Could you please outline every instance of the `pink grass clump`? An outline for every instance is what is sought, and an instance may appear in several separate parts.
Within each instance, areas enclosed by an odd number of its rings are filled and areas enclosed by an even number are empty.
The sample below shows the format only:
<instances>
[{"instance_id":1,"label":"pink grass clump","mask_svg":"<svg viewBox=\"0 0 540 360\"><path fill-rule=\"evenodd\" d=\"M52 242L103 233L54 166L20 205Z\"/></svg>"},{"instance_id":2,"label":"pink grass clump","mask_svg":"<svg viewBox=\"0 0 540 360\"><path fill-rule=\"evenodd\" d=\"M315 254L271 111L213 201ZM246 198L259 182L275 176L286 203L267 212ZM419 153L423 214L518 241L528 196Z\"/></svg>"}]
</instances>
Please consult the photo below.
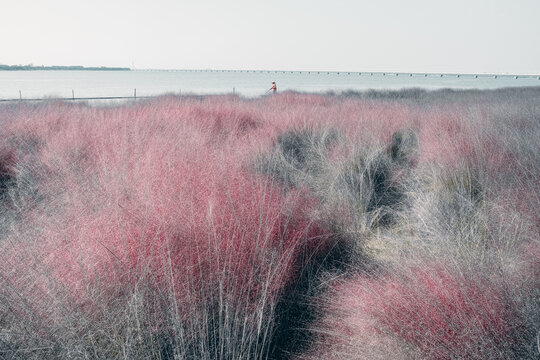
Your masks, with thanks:
<instances>
[{"instance_id":1,"label":"pink grass clump","mask_svg":"<svg viewBox=\"0 0 540 360\"><path fill-rule=\"evenodd\" d=\"M14 286L32 298L31 292L45 293L52 285L71 299L70 303L93 311L101 303L114 302L137 287L142 279L147 279L158 293L173 295L183 318L192 316L193 308L225 298L230 303L245 307L270 306L299 271L300 253L324 251L327 231L310 219L310 210L316 203L302 190L284 194L277 184L248 170L249 147L257 147L265 131L250 111L228 104L233 109L177 103L164 103L151 114L146 107L107 109L60 108L58 114L47 107L46 116L32 125L44 140L37 156L53 175L40 183L42 191L55 195L55 202L44 209L55 212L51 219L42 214L35 220L40 230L40 241L23 244L28 247L22 254L16 246L8 252L14 255L9 267L19 271L9 271ZM29 274L25 268L27 263L35 263L40 270ZM43 305L42 298L32 302Z\"/></svg>"},{"instance_id":2,"label":"pink grass clump","mask_svg":"<svg viewBox=\"0 0 540 360\"><path fill-rule=\"evenodd\" d=\"M318 343L328 347L328 354L338 358L356 358L353 354L365 352L363 358L406 358L418 356L429 359L499 359L518 358L526 336L523 320L503 287L488 276L453 271L437 264L425 265L405 269L401 274L387 275L380 278L359 278L346 281L335 289L335 298L330 300L326 309L328 314L314 330L321 334Z\"/></svg>"}]
</instances>

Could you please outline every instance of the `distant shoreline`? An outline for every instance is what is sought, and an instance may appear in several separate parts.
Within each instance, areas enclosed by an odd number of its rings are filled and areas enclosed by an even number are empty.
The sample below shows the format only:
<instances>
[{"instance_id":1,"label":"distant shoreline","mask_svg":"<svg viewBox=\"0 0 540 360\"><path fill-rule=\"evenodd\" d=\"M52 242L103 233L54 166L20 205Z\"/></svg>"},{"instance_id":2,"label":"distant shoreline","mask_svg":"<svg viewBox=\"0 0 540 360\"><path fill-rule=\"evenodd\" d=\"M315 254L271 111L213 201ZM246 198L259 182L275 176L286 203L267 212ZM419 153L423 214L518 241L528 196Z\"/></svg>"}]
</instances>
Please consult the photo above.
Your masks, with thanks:
<instances>
[{"instance_id":1,"label":"distant shoreline","mask_svg":"<svg viewBox=\"0 0 540 360\"><path fill-rule=\"evenodd\" d=\"M53 71L64 71L68 70L77 71L130 71L130 68L120 67L95 67L73 66L44 66L22 65L4 65L0 64L0 71L36 71L40 70Z\"/></svg>"}]
</instances>

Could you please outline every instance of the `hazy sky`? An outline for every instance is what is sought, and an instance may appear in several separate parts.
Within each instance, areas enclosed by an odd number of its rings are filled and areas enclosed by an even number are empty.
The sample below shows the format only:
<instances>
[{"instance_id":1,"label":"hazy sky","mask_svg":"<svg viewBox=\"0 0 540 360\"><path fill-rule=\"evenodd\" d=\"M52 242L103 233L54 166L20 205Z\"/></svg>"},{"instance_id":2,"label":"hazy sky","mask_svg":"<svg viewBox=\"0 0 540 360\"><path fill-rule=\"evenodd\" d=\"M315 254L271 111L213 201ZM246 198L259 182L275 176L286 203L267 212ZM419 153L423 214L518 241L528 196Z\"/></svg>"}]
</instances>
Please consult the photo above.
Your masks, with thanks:
<instances>
[{"instance_id":1,"label":"hazy sky","mask_svg":"<svg viewBox=\"0 0 540 360\"><path fill-rule=\"evenodd\" d=\"M0 64L119 66L141 68L212 69L273 69L296 70L452 72L540 73L540 0L282 0L189 0L2 0L0 22Z\"/></svg>"}]
</instances>

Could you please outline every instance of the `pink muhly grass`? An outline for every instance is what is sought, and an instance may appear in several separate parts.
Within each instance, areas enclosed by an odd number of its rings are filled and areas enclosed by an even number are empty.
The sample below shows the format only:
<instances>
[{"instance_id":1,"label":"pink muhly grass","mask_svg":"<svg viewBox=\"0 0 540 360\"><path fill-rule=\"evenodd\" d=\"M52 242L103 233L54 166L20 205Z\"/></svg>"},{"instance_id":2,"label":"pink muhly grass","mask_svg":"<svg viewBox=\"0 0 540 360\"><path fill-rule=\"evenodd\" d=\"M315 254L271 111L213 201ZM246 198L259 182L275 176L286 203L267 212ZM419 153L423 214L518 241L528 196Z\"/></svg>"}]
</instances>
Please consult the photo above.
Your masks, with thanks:
<instances>
[{"instance_id":1,"label":"pink muhly grass","mask_svg":"<svg viewBox=\"0 0 540 360\"><path fill-rule=\"evenodd\" d=\"M335 299L329 300L328 315L314 330L320 333L321 342L330 344L328 354L352 354L360 349L366 351L365 358L400 357L411 352L429 359L453 359L457 358L478 359L504 359L517 357L526 337L524 322L514 304L508 297L503 287L482 274L452 271L438 264L414 266L398 274L369 279L361 278L346 281L335 290ZM336 348L332 350L335 341Z\"/></svg>"},{"instance_id":2,"label":"pink muhly grass","mask_svg":"<svg viewBox=\"0 0 540 360\"><path fill-rule=\"evenodd\" d=\"M254 178L222 155L216 156L201 148L199 154L182 152L183 159L179 159L150 132L138 148L131 145L129 139L137 135L130 132L124 138L98 139L86 125L88 132L79 131L73 123L67 129L68 135L43 149L43 161L62 174L61 186L70 197L63 214L64 221L47 226L47 240L42 243L40 252L47 254L44 261L57 272L56 277L76 294L94 274L105 276L103 283L115 284L145 268L159 278L171 271L179 289L184 279L178 279L193 271L201 278L206 274L227 273L239 284L249 286L250 282L241 278L255 276L253 271L269 271L268 266L279 266L280 276L265 279L273 283L267 291L273 293L283 286L282 276L290 276L289 268L302 241L311 237L310 222L301 208L301 197L289 196L290 200L284 199L275 185ZM82 149L76 159L76 169L70 165L74 152L63 149ZM166 267L165 260L172 262L173 269ZM205 283L202 279L193 281L197 284ZM141 145L147 148L147 152L142 151ZM222 160L224 165L215 165Z\"/></svg>"},{"instance_id":3,"label":"pink muhly grass","mask_svg":"<svg viewBox=\"0 0 540 360\"><path fill-rule=\"evenodd\" d=\"M322 320L313 326L317 335L310 358L497 358L519 356L521 345L537 327L538 249L535 238L539 226L536 174L534 106L523 110L521 101L498 110L490 106L498 102L495 96L485 103L441 93L441 101L422 102L285 93L266 98L245 100L231 96L167 97L109 108L53 102L39 105L15 105L0 109L0 176L9 176L10 200L2 205L0 281L1 320L10 330L15 350L41 348L43 357L93 357L264 358L271 344L277 305L284 291L294 286L311 259L323 256L334 241L327 227L345 225L359 210L352 204L329 201L339 167L350 162L351 156L375 145L388 144L396 131L411 131L419 136L419 150L412 161L403 165L404 182L422 182L421 172L437 165L452 174L464 164L481 174L482 205L494 212L486 226L518 217L515 243L504 239L487 244L516 263L507 263L502 280L481 266L478 272L444 265L444 259L456 259L440 250L441 263L418 266L394 265L399 269L385 275L363 278L355 275L314 302L322 304ZM328 149L324 172L313 172L313 188L301 185L286 189L270 175L255 173L253 164L259 154L270 154L281 135L296 129L336 133L337 144ZM396 237L392 223L384 235ZM295 306L305 295L299 290L298 299L291 299ZM510 235L514 223L503 228ZM516 113L506 119L506 108ZM376 236L366 227L365 236ZM490 237L498 233L489 227Z\"/></svg>"},{"instance_id":4,"label":"pink muhly grass","mask_svg":"<svg viewBox=\"0 0 540 360\"><path fill-rule=\"evenodd\" d=\"M37 228L39 241L15 241L5 250L13 260L1 272L10 276L9 288L28 298L29 305L19 309L26 317L40 309L36 327L52 330L68 310L96 323L107 323L107 311L113 311L137 294L145 294L145 314L148 328L167 337L186 337L193 341L207 335L209 341L246 336L255 341L272 327L272 311L285 286L294 280L302 266L300 262L306 254L324 251L328 231L311 220L310 213L316 202L304 191L284 193L277 184L248 170L251 149L258 151L265 137L276 130L264 129L251 110L225 109L206 109L197 104L168 103L154 112L147 111L148 106L111 109L63 109L62 118L48 111L35 127L43 143L36 156L52 175L40 181L40 188L53 196L54 202L44 202L44 211L26 219ZM216 319L226 313L231 324L218 324L222 339L214 339L212 325L204 318ZM245 316L245 322L234 323L237 316ZM186 347L187 356L195 355Z\"/></svg>"}]
</instances>

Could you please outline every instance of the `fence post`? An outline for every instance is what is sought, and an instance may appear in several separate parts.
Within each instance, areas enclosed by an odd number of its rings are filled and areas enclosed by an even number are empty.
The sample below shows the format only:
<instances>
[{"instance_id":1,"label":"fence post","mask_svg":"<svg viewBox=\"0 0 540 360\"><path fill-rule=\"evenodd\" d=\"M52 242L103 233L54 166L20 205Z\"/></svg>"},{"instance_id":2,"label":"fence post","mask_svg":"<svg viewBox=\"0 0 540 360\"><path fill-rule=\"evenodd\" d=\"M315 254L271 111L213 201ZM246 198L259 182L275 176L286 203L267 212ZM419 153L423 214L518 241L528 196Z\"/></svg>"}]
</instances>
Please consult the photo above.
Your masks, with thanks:
<instances>
[{"instance_id":1,"label":"fence post","mask_svg":"<svg viewBox=\"0 0 540 360\"><path fill-rule=\"evenodd\" d=\"M21 90L19 90L20 100L22 100L22 94Z\"/></svg>"},{"instance_id":2,"label":"fence post","mask_svg":"<svg viewBox=\"0 0 540 360\"><path fill-rule=\"evenodd\" d=\"M134 98L136 99L137 98L136 87L134 90Z\"/></svg>"},{"instance_id":3,"label":"fence post","mask_svg":"<svg viewBox=\"0 0 540 360\"><path fill-rule=\"evenodd\" d=\"M72 100L76 99L74 97L74 91L72 88Z\"/></svg>"},{"instance_id":4,"label":"fence post","mask_svg":"<svg viewBox=\"0 0 540 360\"><path fill-rule=\"evenodd\" d=\"M233 86L233 96L235 93L235 88Z\"/></svg>"}]
</instances>

